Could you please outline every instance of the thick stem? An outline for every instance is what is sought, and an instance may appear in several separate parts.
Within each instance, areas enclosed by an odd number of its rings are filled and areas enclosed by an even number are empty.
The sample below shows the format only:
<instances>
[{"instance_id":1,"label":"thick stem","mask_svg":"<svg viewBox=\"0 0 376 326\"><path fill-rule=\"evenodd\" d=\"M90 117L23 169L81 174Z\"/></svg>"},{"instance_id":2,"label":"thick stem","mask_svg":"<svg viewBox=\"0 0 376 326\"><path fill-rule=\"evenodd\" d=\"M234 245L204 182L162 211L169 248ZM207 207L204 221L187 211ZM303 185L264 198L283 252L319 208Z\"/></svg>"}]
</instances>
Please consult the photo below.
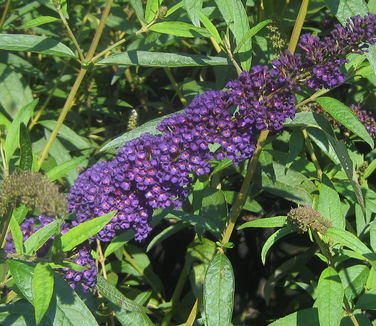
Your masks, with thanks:
<instances>
[{"instance_id":1,"label":"thick stem","mask_svg":"<svg viewBox=\"0 0 376 326\"><path fill-rule=\"evenodd\" d=\"M307 12L309 1L310 0L303 0L303 1L299 10L299 11L291 36L288 47L288 50L292 53L294 53L297 45Z\"/></svg>"},{"instance_id":2,"label":"thick stem","mask_svg":"<svg viewBox=\"0 0 376 326\"><path fill-rule=\"evenodd\" d=\"M241 188L231 209L229 218L229 222L223 234L222 241L222 246L226 245L229 241L238 217L240 213L246 199L257 164L259 158L264 144L270 131L266 130L260 133L258 140L256 149L248 164L246 175L243 181Z\"/></svg>"}]
</instances>

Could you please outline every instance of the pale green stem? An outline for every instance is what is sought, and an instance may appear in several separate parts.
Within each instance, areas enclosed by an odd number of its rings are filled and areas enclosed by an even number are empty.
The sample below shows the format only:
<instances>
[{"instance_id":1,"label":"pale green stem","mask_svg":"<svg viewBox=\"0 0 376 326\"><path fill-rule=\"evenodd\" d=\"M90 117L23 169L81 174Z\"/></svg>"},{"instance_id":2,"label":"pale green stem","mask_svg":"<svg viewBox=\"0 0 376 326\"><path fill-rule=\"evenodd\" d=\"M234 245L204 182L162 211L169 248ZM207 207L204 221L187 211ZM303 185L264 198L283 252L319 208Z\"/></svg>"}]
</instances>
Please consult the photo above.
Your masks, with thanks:
<instances>
[{"instance_id":1,"label":"pale green stem","mask_svg":"<svg viewBox=\"0 0 376 326\"><path fill-rule=\"evenodd\" d=\"M74 84L70 91L66 101L58 119L54 128L39 158L38 163L38 170L40 169L45 159L46 158L53 143L56 138L59 131L62 126L65 119L68 113L73 106L75 97L81 84L83 79L86 74L87 70L83 68L81 68L77 76ZM88 52L85 58L85 62L89 63L93 57L94 53L96 49L100 38L103 32L106 20L109 14L112 4L113 0L107 0L106 6L104 10L98 27L95 34Z\"/></svg>"},{"instance_id":2,"label":"pale green stem","mask_svg":"<svg viewBox=\"0 0 376 326\"><path fill-rule=\"evenodd\" d=\"M180 297L189 271L188 265L189 264L185 263L181 272L179 276L179 278L170 301L172 306L164 318L161 324L161 326L168 326L170 325L170 321L172 317L176 304Z\"/></svg>"},{"instance_id":3,"label":"pale green stem","mask_svg":"<svg viewBox=\"0 0 376 326\"><path fill-rule=\"evenodd\" d=\"M294 53L297 45L304 22L308 8L309 0L303 0L294 26L288 46L288 50L292 53Z\"/></svg>"},{"instance_id":4,"label":"pale green stem","mask_svg":"<svg viewBox=\"0 0 376 326\"><path fill-rule=\"evenodd\" d=\"M61 9L60 5L56 7L56 8L66 30L67 30L68 34L74 45L75 46L80 58L80 61L83 62L84 60L84 56L82 51L77 41L75 36L72 31Z\"/></svg>"},{"instance_id":5,"label":"pale green stem","mask_svg":"<svg viewBox=\"0 0 376 326\"><path fill-rule=\"evenodd\" d=\"M238 217L239 216L247 196L251 183L257 164L259 158L264 144L270 131L265 130L260 133L258 140L256 149L254 153L250 159L248 165L246 175L243 181L239 192L236 198L235 202L232 206L229 218L229 222L223 234L222 239L222 247L228 243L230 239L232 233Z\"/></svg>"},{"instance_id":6,"label":"pale green stem","mask_svg":"<svg viewBox=\"0 0 376 326\"><path fill-rule=\"evenodd\" d=\"M178 96L183 106L186 106L187 102L187 101L184 97L180 90L179 86L171 72L170 68L168 67L166 68L164 68L164 70L168 78L172 85L175 89L176 93Z\"/></svg>"},{"instance_id":7,"label":"pale green stem","mask_svg":"<svg viewBox=\"0 0 376 326\"><path fill-rule=\"evenodd\" d=\"M10 10L11 0L6 0L5 7L3 13L1 17L0 24L0 31L1 31L4 24L9 11Z\"/></svg>"},{"instance_id":8,"label":"pale green stem","mask_svg":"<svg viewBox=\"0 0 376 326\"><path fill-rule=\"evenodd\" d=\"M154 284L154 282L148 278L148 277L140 267L131 255L124 249L123 250L123 254L126 259L139 274L150 284L156 294L162 302L165 302L162 295L158 290Z\"/></svg>"}]
</instances>

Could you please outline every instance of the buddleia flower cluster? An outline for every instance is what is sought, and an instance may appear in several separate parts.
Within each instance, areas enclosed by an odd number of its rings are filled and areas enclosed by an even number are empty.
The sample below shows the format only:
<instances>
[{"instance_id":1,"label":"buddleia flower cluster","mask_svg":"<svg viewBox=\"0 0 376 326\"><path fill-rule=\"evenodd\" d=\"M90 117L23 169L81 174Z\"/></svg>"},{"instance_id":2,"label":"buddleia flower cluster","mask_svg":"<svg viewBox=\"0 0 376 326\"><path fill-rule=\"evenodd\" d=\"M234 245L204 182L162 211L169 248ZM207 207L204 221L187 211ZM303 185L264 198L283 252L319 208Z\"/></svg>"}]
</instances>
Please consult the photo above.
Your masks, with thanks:
<instances>
[{"instance_id":1,"label":"buddleia flower cluster","mask_svg":"<svg viewBox=\"0 0 376 326\"><path fill-rule=\"evenodd\" d=\"M376 43L376 16L370 13L363 17L359 15L351 17L344 26L337 24L327 37L322 38L308 34L302 35L298 46L300 52L292 55L288 50L273 62L275 74L283 81L287 81L293 85L304 85L316 90L322 88L331 88L337 86L345 80L345 75L341 70L341 66L348 61L345 57L347 53L355 53L362 54L367 52L368 46Z\"/></svg>"},{"instance_id":2,"label":"buddleia flower cluster","mask_svg":"<svg viewBox=\"0 0 376 326\"><path fill-rule=\"evenodd\" d=\"M230 159L236 164L251 157L255 150L258 136L262 130L277 131L281 129L287 118L295 118L295 97L293 92L304 86L315 89L336 86L346 79L340 67L346 62L345 55L350 52L363 53L367 51L367 45L376 43L376 16L370 14L364 17L356 16L351 18L345 26L337 25L330 35L323 38L306 34L302 36L298 45L300 51L295 55L287 51L274 61L272 67L257 65L247 72L242 72L238 78L227 83L224 90L206 92L195 97L188 107L181 113L177 113L163 120L158 127L159 135L147 134L126 143L112 160L100 162L82 172L68 194L69 211L76 214L77 218L73 223L78 224L113 210L118 212L97 236L100 241L110 241L117 234L129 229L135 230L135 240L144 240L151 230L150 219L156 208L180 208L187 197L194 178L209 173L211 167L209 161L214 160Z\"/></svg>"}]
</instances>

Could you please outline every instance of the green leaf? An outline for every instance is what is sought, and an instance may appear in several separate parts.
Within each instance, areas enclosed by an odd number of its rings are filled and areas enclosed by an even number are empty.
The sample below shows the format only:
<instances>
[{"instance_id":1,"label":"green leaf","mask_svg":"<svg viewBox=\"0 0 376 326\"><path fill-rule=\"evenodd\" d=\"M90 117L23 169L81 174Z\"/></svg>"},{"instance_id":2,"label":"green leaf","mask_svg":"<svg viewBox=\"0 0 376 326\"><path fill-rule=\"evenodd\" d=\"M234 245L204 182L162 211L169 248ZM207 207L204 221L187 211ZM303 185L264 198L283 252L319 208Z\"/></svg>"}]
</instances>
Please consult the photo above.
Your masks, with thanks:
<instances>
[{"instance_id":1,"label":"green leaf","mask_svg":"<svg viewBox=\"0 0 376 326\"><path fill-rule=\"evenodd\" d=\"M203 290L203 302L207 326L230 325L232 316L234 301L234 276L231 263L224 253L218 253L209 264L205 278Z\"/></svg>"},{"instance_id":2,"label":"green leaf","mask_svg":"<svg viewBox=\"0 0 376 326\"><path fill-rule=\"evenodd\" d=\"M47 311L50 304L54 289L54 279L53 272L51 268L48 264L44 263L38 263L35 267L34 271L32 284L34 301L35 315L36 324L39 324Z\"/></svg>"},{"instance_id":3,"label":"green leaf","mask_svg":"<svg viewBox=\"0 0 376 326\"><path fill-rule=\"evenodd\" d=\"M46 175L50 180L50 181L54 181L62 177L65 177L71 171L83 165L87 158L83 156L79 157L76 157L63 163L61 163L56 166L47 172Z\"/></svg>"},{"instance_id":4,"label":"green leaf","mask_svg":"<svg viewBox=\"0 0 376 326\"><path fill-rule=\"evenodd\" d=\"M20 261L12 260L8 260L6 261L11 273L11 274L15 281L17 287L25 298L33 305L32 283L33 267L30 265Z\"/></svg>"},{"instance_id":5,"label":"green leaf","mask_svg":"<svg viewBox=\"0 0 376 326\"><path fill-rule=\"evenodd\" d=\"M331 221L333 226L341 229L345 229L345 216L343 216L341 208L341 202L338 194L328 177L324 174L322 179L322 183L319 186L319 190L320 192L318 205L317 210L323 217Z\"/></svg>"},{"instance_id":6,"label":"green leaf","mask_svg":"<svg viewBox=\"0 0 376 326\"><path fill-rule=\"evenodd\" d=\"M0 325L5 326L36 326L35 321L34 323L35 315L33 306L24 300L19 300L13 303L5 304L0 305ZM42 326L52 326L51 324Z\"/></svg>"},{"instance_id":7,"label":"green leaf","mask_svg":"<svg viewBox=\"0 0 376 326\"><path fill-rule=\"evenodd\" d=\"M184 7L193 25L197 27L200 27L200 19L198 14L200 13L202 8L203 0L183 0Z\"/></svg>"},{"instance_id":8,"label":"green leaf","mask_svg":"<svg viewBox=\"0 0 376 326\"><path fill-rule=\"evenodd\" d=\"M216 3L222 15L225 20L227 25L233 34L234 36L236 45L239 45L250 29L247 14L241 0L234 0L230 1L226 0L215 0ZM252 47L252 42L248 41L243 43L238 50L241 67L246 71L250 70L252 59L251 49Z\"/></svg>"},{"instance_id":9,"label":"green leaf","mask_svg":"<svg viewBox=\"0 0 376 326\"><path fill-rule=\"evenodd\" d=\"M365 310L376 310L376 289L370 289L372 290L368 291L360 296L356 304L355 308Z\"/></svg>"},{"instance_id":10,"label":"green leaf","mask_svg":"<svg viewBox=\"0 0 376 326\"><path fill-rule=\"evenodd\" d=\"M59 21L60 19L55 17L49 16L40 16L27 22L21 25L18 29L26 29L35 27L46 24L52 22Z\"/></svg>"},{"instance_id":11,"label":"green leaf","mask_svg":"<svg viewBox=\"0 0 376 326\"><path fill-rule=\"evenodd\" d=\"M345 289L345 295L348 301L352 303L353 299L362 293L366 284L368 278L369 272L369 268L365 265L361 264L348 267L343 268L339 271L339 275L341 279L343 285Z\"/></svg>"},{"instance_id":12,"label":"green leaf","mask_svg":"<svg viewBox=\"0 0 376 326\"><path fill-rule=\"evenodd\" d=\"M173 210L164 218L172 219L176 219L181 220L195 227L198 233L202 233L205 231L209 231L215 235L217 235L220 233L221 227L220 223L214 219L208 218L203 217L205 216L191 214L181 211L177 211Z\"/></svg>"},{"instance_id":13,"label":"green leaf","mask_svg":"<svg viewBox=\"0 0 376 326\"><path fill-rule=\"evenodd\" d=\"M112 211L102 216L95 218L91 220L86 221L71 229L67 232L61 236L62 249L65 253L65 251L69 251L96 234L101 230L102 230L105 225L108 224L117 213L116 211Z\"/></svg>"},{"instance_id":14,"label":"green leaf","mask_svg":"<svg viewBox=\"0 0 376 326\"><path fill-rule=\"evenodd\" d=\"M135 232L132 230L126 230L128 231L122 233L115 237L107 247L105 251L104 256L107 257L118 249L122 247L128 242L134 238Z\"/></svg>"},{"instance_id":15,"label":"green leaf","mask_svg":"<svg viewBox=\"0 0 376 326\"><path fill-rule=\"evenodd\" d=\"M266 228L271 227L273 228L278 227L282 227L286 225L287 217L285 216L274 216L276 217L262 218L256 219L245 223L238 227L238 230L251 227L262 227Z\"/></svg>"},{"instance_id":16,"label":"green leaf","mask_svg":"<svg viewBox=\"0 0 376 326\"><path fill-rule=\"evenodd\" d=\"M211 37L210 33L204 28L197 27L188 23L177 21L169 21L167 22L163 22L157 23L148 28L149 30L160 33L182 37Z\"/></svg>"},{"instance_id":17,"label":"green leaf","mask_svg":"<svg viewBox=\"0 0 376 326\"><path fill-rule=\"evenodd\" d=\"M327 267L321 274L316 291L317 298L315 302L314 307L318 307L318 312L320 325L333 326L338 326L343 316L344 312L342 308L342 304L344 295L344 290L342 286L340 277L335 270L331 267Z\"/></svg>"},{"instance_id":18,"label":"green leaf","mask_svg":"<svg viewBox=\"0 0 376 326\"><path fill-rule=\"evenodd\" d=\"M156 16L156 14L157 14L161 4L162 4L163 0L148 0L146 4L145 15L145 19L147 23L151 22Z\"/></svg>"},{"instance_id":19,"label":"green leaf","mask_svg":"<svg viewBox=\"0 0 376 326\"><path fill-rule=\"evenodd\" d=\"M70 48L54 39L49 38L42 36L23 34L0 34L0 49L4 50L13 51L20 51L40 53L49 55L76 58L76 56Z\"/></svg>"},{"instance_id":20,"label":"green leaf","mask_svg":"<svg viewBox=\"0 0 376 326\"><path fill-rule=\"evenodd\" d=\"M20 163L19 165L21 170L26 171L30 171L32 167L33 162L33 158L32 147L30 136L27 128L24 123L20 123L20 140L19 138L20 145Z\"/></svg>"},{"instance_id":21,"label":"green leaf","mask_svg":"<svg viewBox=\"0 0 376 326\"><path fill-rule=\"evenodd\" d=\"M291 233L295 232L296 230L293 228L289 226L287 226L283 228L278 230L269 237L266 241L262 249L261 254L262 263L265 264L266 258L266 256L270 248L280 239Z\"/></svg>"},{"instance_id":22,"label":"green leaf","mask_svg":"<svg viewBox=\"0 0 376 326\"><path fill-rule=\"evenodd\" d=\"M222 44L223 43L218 31L214 24L211 21L203 12L199 11L197 14L200 20L207 30L218 44Z\"/></svg>"},{"instance_id":23,"label":"green leaf","mask_svg":"<svg viewBox=\"0 0 376 326\"><path fill-rule=\"evenodd\" d=\"M218 57L209 56L186 54L180 54L161 52L135 51L129 51L120 54L112 55L96 63L98 64L133 65L155 67L180 67L203 66L226 66L230 64L227 58L216 56Z\"/></svg>"},{"instance_id":24,"label":"green leaf","mask_svg":"<svg viewBox=\"0 0 376 326\"><path fill-rule=\"evenodd\" d=\"M370 232L369 230L370 236L370 243L371 247L375 252L376 250L376 221L372 221L374 222L370 223Z\"/></svg>"},{"instance_id":25,"label":"green leaf","mask_svg":"<svg viewBox=\"0 0 376 326\"><path fill-rule=\"evenodd\" d=\"M119 290L100 275L98 273L97 277L97 281L96 286L99 292L110 301L114 304L120 307L120 308L128 311L145 313L147 311L144 307L137 304L133 301L124 296Z\"/></svg>"},{"instance_id":26,"label":"green leaf","mask_svg":"<svg viewBox=\"0 0 376 326\"><path fill-rule=\"evenodd\" d=\"M20 133L20 129L21 123L27 124L32 115L33 111L37 104L39 100L35 100L30 103L24 107L18 112L9 129L6 138L4 146L4 150L7 164L9 162L17 147L19 143Z\"/></svg>"},{"instance_id":27,"label":"green leaf","mask_svg":"<svg viewBox=\"0 0 376 326\"><path fill-rule=\"evenodd\" d=\"M254 26L246 33L233 51L235 53L239 52L240 48L241 49L245 42L251 42L251 38L254 36L262 29L267 25L271 23L272 21L271 19L267 19L263 21Z\"/></svg>"},{"instance_id":28,"label":"green leaf","mask_svg":"<svg viewBox=\"0 0 376 326\"><path fill-rule=\"evenodd\" d=\"M85 138L79 135L73 130L67 126L66 125L62 125L58 133L58 136L63 139L67 141L76 147L76 148L81 150L91 148L92 146L89 141ZM52 131L56 125L56 121L52 120L43 120L45 121L40 121L37 123L43 126Z\"/></svg>"},{"instance_id":29,"label":"green leaf","mask_svg":"<svg viewBox=\"0 0 376 326\"><path fill-rule=\"evenodd\" d=\"M340 161L342 167L346 174L351 185L354 190L356 198L364 213L365 213L365 207L364 200L363 196L353 164L351 159L348 153L346 145L332 137L328 137Z\"/></svg>"},{"instance_id":30,"label":"green leaf","mask_svg":"<svg viewBox=\"0 0 376 326\"><path fill-rule=\"evenodd\" d=\"M144 11L141 0L130 0L130 2L136 14L139 21L144 22L145 22L145 16Z\"/></svg>"},{"instance_id":31,"label":"green leaf","mask_svg":"<svg viewBox=\"0 0 376 326\"><path fill-rule=\"evenodd\" d=\"M34 233L26 240L24 244L25 248L25 254L28 255L35 254L36 251L40 248L55 234L59 231L59 228L62 222L62 220L56 220L48 224Z\"/></svg>"},{"instance_id":32,"label":"green leaf","mask_svg":"<svg viewBox=\"0 0 376 326\"><path fill-rule=\"evenodd\" d=\"M250 196L247 196L246 200L242 208L243 209L252 212L261 213L263 210L262 206L255 200L253 198L252 200ZM222 193L224 194L226 202L232 205L233 204L238 193L239 192L233 191L223 190Z\"/></svg>"},{"instance_id":33,"label":"green leaf","mask_svg":"<svg viewBox=\"0 0 376 326\"><path fill-rule=\"evenodd\" d=\"M332 240L334 240L334 243L338 243L343 246L347 247L363 255L366 254L372 253L372 251L358 238L353 234L345 230L333 227L330 227L325 234L325 236Z\"/></svg>"},{"instance_id":34,"label":"green leaf","mask_svg":"<svg viewBox=\"0 0 376 326\"><path fill-rule=\"evenodd\" d=\"M139 137L145 133L156 134L160 134L161 132L157 130L157 125L158 127L159 122L169 116L167 115L160 118L155 119L148 122L135 129L125 133L104 145L100 150L102 152L110 149L122 147L126 141L127 142L131 141L131 140Z\"/></svg>"},{"instance_id":35,"label":"green leaf","mask_svg":"<svg viewBox=\"0 0 376 326\"><path fill-rule=\"evenodd\" d=\"M19 224L14 214L13 213L10 221L10 225L9 225L12 236L12 238L16 251L17 254L24 254L23 241L23 235Z\"/></svg>"},{"instance_id":36,"label":"green leaf","mask_svg":"<svg viewBox=\"0 0 376 326\"><path fill-rule=\"evenodd\" d=\"M33 98L31 90L26 81L21 74L16 71L21 71L14 69L12 64L9 64L0 62L0 74L1 78L0 97L0 104L3 108L6 113L14 119L21 109L33 101ZM5 117L0 120L4 120ZM15 140L18 141L18 138Z\"/></svg>"},{"instance_id":37,"label":"green leaf","mask_svg":"<svg viewBox=\"0 0 376 326\"><path fill-rule=\"evenodd\" d=\"M345 105L341 102L333 98L327 97L321 97L316 100L317 104L318 103L336 120L348 129L361 138L366 142L373 148L374 147L374 143L372 138L364 126L359 120L356 115L352 112L350 108Z\"/></svg>"},{"instance_id":38,"label":"green leaf","mask_svg":"<svg viewBox=\"0 0 376 326\"><path fill-rule=\"evenodd\" d=\"M154 237L149 243L147 247L146 252L150 251L154 246L178 232L187 227L186 225L181 223L179 223L171 225L163 230Z\"/></svg>"},{"instance_id":39,"label":"green leaf","mask_svg":"<svg viewBox=\"0 0 376 326\"><path fill-rule=\"evenodd\" d=\"M99 326L91 312L76 293L60 276L55 273L54 276L55 291L56 295L53 296L48 310L42 322L42 326L53 326L57 325L62 326ZM34 268L30 265L19 261L11 260L6 260L18 288L26 299L32 304L34 301L32 293L33 271Z\"/></svg>"},{"instance_id":40,"label":"green leaf","mask_svg":"<svg viewBox=\"0 0 376 326\"><path fill-rule=\"evenodd\" d=\"M327 5L332 13L335 14L339 21L343 24L352 16L359 15L363 16L368 14L368 9L366 3L362 0L324 0Z\"/></svg>"},{"instance_id":41,"label":"green leaf","mask_svg":"<svg viewBox=\"0 0 376 326\"><path fill-rule=\"evenodd\" d=\"M278 196L296 203L300 205L308 206L312 206L312 198L310 194L300 185L296 185L292 186L289 184L280 181L272 182L268 176L262 176L262 181L264 190L276 196Z\"/></svg>"},{"instance_id":42,"label":"green leaf","mask_svg":"<svg viewBox=\"0 0 376 326\"><path fill-rule=\"evenodd\" d=\"M320 325L319 321L317 308L307 308L309 309L300 310L286 316L282 318L277 320L267 326L293 326L291 325L298 326L316 326Z\"/></svg>"}]
</instances>

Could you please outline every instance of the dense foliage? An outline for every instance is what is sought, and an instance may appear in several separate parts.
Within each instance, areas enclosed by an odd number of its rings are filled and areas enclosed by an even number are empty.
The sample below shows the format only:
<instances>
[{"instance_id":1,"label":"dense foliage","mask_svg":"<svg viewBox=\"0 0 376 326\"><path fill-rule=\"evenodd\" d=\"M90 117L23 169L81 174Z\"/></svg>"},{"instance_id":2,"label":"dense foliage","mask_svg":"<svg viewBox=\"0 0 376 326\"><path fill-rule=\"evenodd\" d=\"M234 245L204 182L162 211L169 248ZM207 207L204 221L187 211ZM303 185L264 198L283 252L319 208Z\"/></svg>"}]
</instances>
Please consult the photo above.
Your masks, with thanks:
<instances>
[{"instance_id":1,"label":"dense foliage","mask_svg":"<svg viewBox=\"0 0 376 326\"><path fill-rule=\"evenodd\" d=\"M5 0L0 6L0 150L2 165L0 192L1 288L0 325L270 325L274 326L305 325L374 325L376 294L376 205L374 140L376 135L375 91L376 79L376 1L356 0L246 0L123 0L119 1Z\"/></svg>"}]
</instances>

